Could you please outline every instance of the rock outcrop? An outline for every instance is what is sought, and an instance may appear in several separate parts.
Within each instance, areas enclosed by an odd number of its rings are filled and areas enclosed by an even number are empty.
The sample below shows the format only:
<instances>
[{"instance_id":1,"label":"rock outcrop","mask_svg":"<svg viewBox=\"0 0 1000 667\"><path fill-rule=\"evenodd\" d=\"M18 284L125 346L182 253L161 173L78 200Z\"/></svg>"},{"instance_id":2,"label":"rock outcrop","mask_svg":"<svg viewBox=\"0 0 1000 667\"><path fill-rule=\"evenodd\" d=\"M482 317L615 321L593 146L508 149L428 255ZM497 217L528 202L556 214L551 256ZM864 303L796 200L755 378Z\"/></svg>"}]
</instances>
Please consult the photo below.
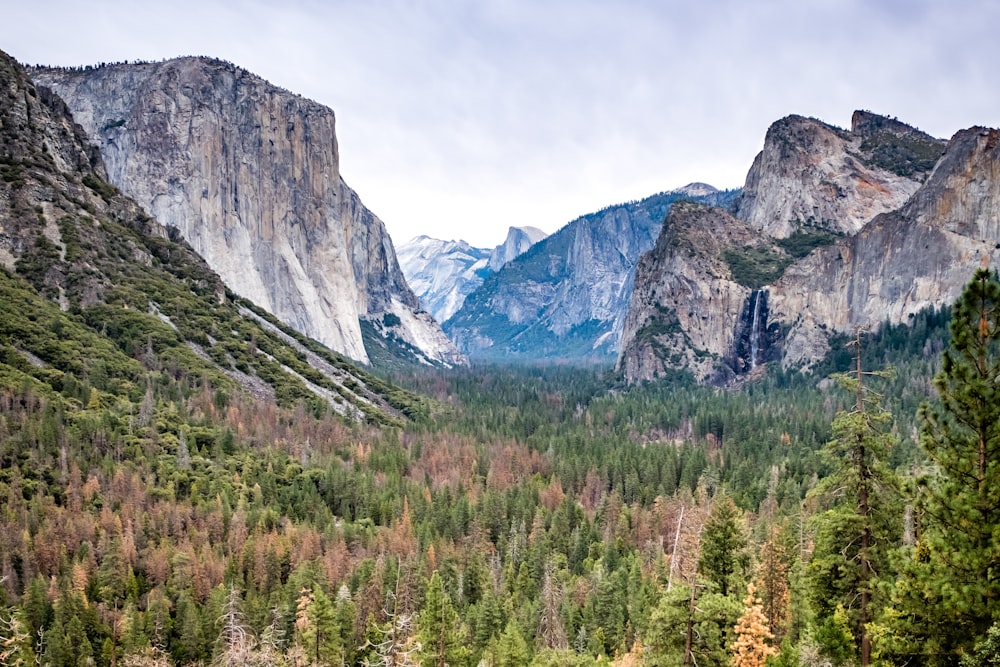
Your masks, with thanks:
<instances>
[{"instance_id":1,"label":"rock outcrop","mask_svg":"<svg viewBox=\"0 0 1000 667\"><path fill-rule=\"evenodd\" d=\"M399 246L397 254L401 268L411 289L415 292L423 308L430 312L438 322L444 322L459 310L467 297L481 285L486 277L526 251L535 243L546 237L545 232L533 227L511 227L504 242L491 250L472 246L464 241L445 241L421 235Z\"/></svg>"},{"instance_id":2,"label":"rock outcrop","mask_svg":"<svg viewBox=\"0 0 1000 667\"><path fill-rule=\"evenodd\" d=\"M879 215L854 236L817 251L787 269L773 287L771 315L789 329L783 363L787 367L808 365L826 351L824 331L849 332L858 327L876 328L883 322L901 323L924 308L951 305L981 261L997 268L1000 252L1000 129L972 128L958 132L949 143L945 153L926 182L899 210Z\"/></svg>"},{"instance_id":3,"label":"rock outcrop","mask_svg":"<svg viewBox=\"0 0 1000 667\"><path fill-rule=\"evenodd\" d=\"M756 247L768 244L758 231L719 208L682 201L673 205L653 250L641 256L636 271L635 286L624 323L618 369L632 382L655 379L684 368L702 380L711 377L734 364L755 365L764 358L732 359L738 322L753 290L736 281L726 259L726 250L736 247Z\"/></svg>"},{"instance_id":4,"label":"rock outcrop","mask_svg":"<svg viewBox=\"0 0 1000 667\"><path fill-rule=\"evenodd\" d=\"M489 268L491 272L499 271L502 267L528 250L536 243L546 238L547 234L543 231L534 227L526 226L524 227L510 227L505 241L494 248L489 257Z\"/></svg>"},{"instance_id":5,"label":"rock outcrop","mask_svg":"<svg viewBox=\"0 0 1000 667\"><path fill-rule=\"evenodd\" d=\"M489 267L490 250L474 247L464 241L445 241L421 235L399 246L397 254L401 268L411 289L415 292L423 308L428 311L440 322L446 321L461 307L466 297L482 284L483 280L491 271Z\"/></svg>"},{"instance_id":6,"label":"rock outcrop","mask_svg":"<svg viewBox=\"0 0 1000 667\"><path fill-rule=\"evenodd\" d=\"M686 204L674 207L653 250L641 258L617 366L629 382L649 380L686 368L700 379L726 382L751 371L763 362L780 359L784 367L807 368L829 351L829 336L861 327L876 328L884 322L903 323L920 310L952 304L976 267L985 261L996 267L1000 254L1000 130L973 128L957 133L938 157L938 142L893 119L857 112L850 133L794 116L778 122L768 134L768 146L755 162L747 181L751 194L740 199L737 219L720 210ZM832 182L860 182L861 159L846 149L845 142L856 145L874 168L891 164L916 186L903 204L875 215L854 232L850 230L862 212L892 205L891 188L856 189L847 202L827 186ZM789 213L805 202L815 202L815 210L840 213L850 224L831 226L833 218L818 216L819 225L800 226ZM807 170L798 186L789 177L795 171L782 159ZM821 179L801 165L808 154L807 165L824 165ZM767 222L757 215L766 210L780 212Z\"/></svg>"},{"instance_id":7,"label":"rock outcrop","mask_svg":"<svg viewBox=\"0 0 1000 667\"><path fill-rule=\"evenodd\" d=\"M444 327L462 351L474 358L498 360L565 359L610 359L616 354L639 256L652 247L671 204L688 196L682 191L671 191L631 203L611 207L575 220L548 237L486 279ZM713 201L722 201L732 194L712 191L707 197Z\"/></svg>"},{"instance_id":8,"label":"rock outcrop","mask_svg":"<svg viewBox=\"0 0 1000 667\"><path fill-rule=\"evenodd\" d=\"M380 332L399 338L420 351L423 361L452 365L464 360L429 315L420 312L418 301L407 286L383 224L341 179L333 110L280 89L250 73L220 61L203 58L182 58L159 63L119 64L86 69L34 69L32 76L61 95L102 154L110 181L141 204L162 223L178 230L233 291L254 301L296 329L357 360L370 360L362 336L363 322L376 323Z\"/></svg>"},{"instance_id":9,"label":"rock outcrop","mask_svg":"<svg viewBox=\"0 0 1000 667\"><path fill-rule=\"evenodd\" d=\"M736 216L771 237L785 238L800 230L823 230L843 234L854 234L875 215L897 209L914 193L943 150L944 143L902 123L861 111L854 113L852 128L849 132L810 118L792 115L775 122L767 132L763 149L755 159L736 207Z\"/></svg>"}]
</instances>

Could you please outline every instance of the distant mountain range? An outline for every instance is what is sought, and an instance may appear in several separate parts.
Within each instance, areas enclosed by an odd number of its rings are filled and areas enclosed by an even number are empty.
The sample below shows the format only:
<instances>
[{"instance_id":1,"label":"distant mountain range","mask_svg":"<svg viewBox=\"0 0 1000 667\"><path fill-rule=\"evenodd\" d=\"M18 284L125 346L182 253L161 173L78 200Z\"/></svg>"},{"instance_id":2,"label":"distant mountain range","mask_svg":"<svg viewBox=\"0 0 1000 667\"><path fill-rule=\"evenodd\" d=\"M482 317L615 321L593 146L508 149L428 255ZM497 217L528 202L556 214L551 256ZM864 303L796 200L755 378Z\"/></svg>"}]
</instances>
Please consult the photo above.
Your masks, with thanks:
<instances>
[{"instance_id":1,"label":"distant mountain range","mask_svg":"<svg viewBox=\"0 0 1000 667\"><path fill-rule=\"evenodd\" d=\"M534 227L511 227L504 242L492 249L472 247L464 241L445 241L419 235L397 248L397 256L402 270L410 287L416 294L423 308L431 313L437 321L442 322L451 317L462 305L466 297L483 283L485 278L544 238L546 233Z\"/></svg>"},{"instance_id":2,"label":"distant mountain range","mask_svg":"<svg viewBox=\"0 0 1000 667\"><path fill-rule=\"evenodd\" d=\"M723 192L699 182L580 217L548 236L534 228L512 227L505 242L490 250L421 236L400 247L399 260L384 226L341 178L333 112L223 61L184 57L158 63L116 64L74 69L33 68L21 86L58 113L48 120L77 143L59 150L52 136L17 158L5 153L4 182L20 183L31 161L48 163L65 176L71 202L128 196L133 230L191 247L208 264L197 272L220 277L214 298L226 303L225 288L246 300L242 307L278 326L365 364L415 363L449 367L473 361L613 363L630 383L651 380L682 370L716 383L739 381L772 362L806 369L829 350L831 336L887 322L905 322L921 309L949 305L976 266L996 263L1000 252L1000 138L996 129L969 128L945 142L889 117L857 111L848 130L796 115L773 123L741 189ZM0 260L44 295L70 310L108 301L118 278L72 259L65 236L85 233L58 227L63 216L78 218L87 206L55 211L51 200L39 195L8 212L0 239ZM217 333L187 341L225 367ZM155 298L139 304L132 295L126 303L177 323ZM40 211L32 224L24 205ZM148 252L135 252L135 261L149 262Z\"/></svg>"},{"instance_id":3,"label":"distant mountain range","mask_svg":"<svg viewBox=\"0 0 1000 667\"><path fill-rule=\"evenodd\" d=\"M462 351L472 359L502 361L572 360L614 361L632 287L632 277L640 254L651 249L667 212L674 202L685 199L719 205L729 205L738 193L734 191L723 192L700 182L658 194L639 201L616 205L574 220L486 278L482 285L466 298L461 308L442 325Z\"/></svg>"}]
</instances>

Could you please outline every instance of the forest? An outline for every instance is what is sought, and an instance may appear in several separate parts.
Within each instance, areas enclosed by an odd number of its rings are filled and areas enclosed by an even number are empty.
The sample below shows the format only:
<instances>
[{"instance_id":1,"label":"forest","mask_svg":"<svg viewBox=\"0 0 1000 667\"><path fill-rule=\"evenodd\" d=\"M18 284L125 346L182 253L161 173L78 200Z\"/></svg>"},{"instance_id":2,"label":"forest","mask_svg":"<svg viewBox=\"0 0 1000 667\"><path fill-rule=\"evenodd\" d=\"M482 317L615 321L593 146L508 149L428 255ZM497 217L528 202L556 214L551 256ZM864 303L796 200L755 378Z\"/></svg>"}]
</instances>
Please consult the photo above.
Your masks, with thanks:
<instances>
[{"instance_id":1,"label":"forest","mask_svg":"<svg viewBox=\"0 0 1000 667\"><path fill-rule=\"evenodd\" d=\"M60 372L26 360L5 332L0 350L0 657L4 665L270 665L512 665L995 665L1000 658L1000 288L996 274L980 269L954 307L836 340L828 358L807 373L773 368L760 380L727 390L697 385L683 374L655 384L626 388L609 368L558 366L480 366L456 371L399 369L381 380L409 410L397 420L352 420L289 394L284 401L255 399L169 357L170 349L136 343L134 333L106 325L107 357L129 367L127 383L108 364L66 361ZM4 272L5 302L13 303L20 279Z\"/></svg>"}]
</instances>

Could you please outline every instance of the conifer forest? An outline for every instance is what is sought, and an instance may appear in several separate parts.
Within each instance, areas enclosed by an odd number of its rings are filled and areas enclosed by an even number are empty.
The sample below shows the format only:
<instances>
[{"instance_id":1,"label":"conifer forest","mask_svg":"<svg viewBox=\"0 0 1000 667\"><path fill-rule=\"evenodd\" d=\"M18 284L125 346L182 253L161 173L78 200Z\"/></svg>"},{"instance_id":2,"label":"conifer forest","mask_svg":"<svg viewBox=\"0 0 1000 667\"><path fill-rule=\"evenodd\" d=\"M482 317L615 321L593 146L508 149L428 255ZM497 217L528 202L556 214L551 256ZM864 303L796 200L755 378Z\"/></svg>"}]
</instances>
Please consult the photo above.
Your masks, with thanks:
<instances>
[{"instance_id":1,"label":"conifer forest","mask_svg":"<svg viewBox=\"0 0 1000 667\"><path fill-rule=\"evenodd\" d=\"M950 310L920 313L908 326L890 326L844 338L812 373L770 371L763 379L725 390L696 385L684 376L628 389L604 368L482 366L457 370L401 370L388 379L408 415L392 422L354 422L303 400L258 401L197 374L127 328L105 327L115 346L97 347L83 363L29 364L5 342L0 391L0 657L5 665L699 665L994 665L1000 657L1000 287L995 274L980 269ZM54 330L79 326L53 305L30 317ZM5 304L18 304L19 277L4 275ZM54 361L67 343L54 334L45 342Z\"/></svg>"}]
</instances>

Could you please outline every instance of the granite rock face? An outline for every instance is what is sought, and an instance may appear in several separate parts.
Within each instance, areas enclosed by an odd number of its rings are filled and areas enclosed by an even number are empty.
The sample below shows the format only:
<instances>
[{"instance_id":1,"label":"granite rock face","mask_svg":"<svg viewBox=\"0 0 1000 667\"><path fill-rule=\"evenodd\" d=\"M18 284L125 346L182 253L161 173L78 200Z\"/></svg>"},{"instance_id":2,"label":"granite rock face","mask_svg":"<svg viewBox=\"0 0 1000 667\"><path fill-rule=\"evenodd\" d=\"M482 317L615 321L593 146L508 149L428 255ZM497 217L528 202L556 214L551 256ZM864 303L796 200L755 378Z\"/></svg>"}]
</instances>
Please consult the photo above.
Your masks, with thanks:
<instances>
[{"instance_id":1,"label":"granite rock face","mask_svg":"<svg viewBox=\"0 0 1000 667\"><path fill-rule=\"evenodd\" d=\"M673 370L686 369L702 380L711 377L727 366L726 360L734 348L738 321L752 290L735 280L725 258L725 250L731 247L759 246L767 243L755 229L721 209L683 201L673 205L654 248L640 258L636 271L635 286L624 323L618 369L632 382L648 380L667 375Z\"/></svg>"},{"instance_id":2,"label":"granite rock face","mask_svg":"<svg viewBox=\"0 0 1000 667\"><path fill-rule=\"evenodd\" d=\"M920 310L952 304L975 269L984 262L996 268L1000 254L1000 130L977 128L960 131L945 146L898 121L857 111L851 133L798 117L783 118L769 131L764 153L756 159L734 217L722 210L675 204L652 251L640 259L617 367L631 383L653 379L686 369L702 380L724 383L739 379L767 361L780 360L784 367L807 368L829 351L830 334L852 332L856 327L876 328L884 322L903 323ZM835 183L881 183L880 187L855 189L851 197L842 197L828 184ZM793 213L806 203L824 212L806 226ZM870 211L878 211L853 231L858 220ZM898 205L892 205L908 189L910 194ZM797 183L792 177L798 168L803 174ZM892 183L905 186L893 192Z\"/></svg>"},{"instance_id":3,"label":"granite rock face","mask_svg":"<svg viewBox=\"0 0 1000 667\"><path fill-rule=\"evenodd\" d=\"M900 209L874 217L858 234L821 249L788 268L773 287L772 316L790 329L783 362L786 367L807 365L826 351L821 329L847 333L858 327L874 328L887 321L899 324L924 308L951 305L975 270L983 261L996 268L1000 259L1000 130L973 127L956 134L925 184Z\"/></svg>"},{"instance_id":4,"label":"granite rock face","mask_svg":"<svg viewBox=\"0 0 1000 667\"><path fill-rule=\"evenodd\" d=\"M401 268L409 285L420 300L422 306L441 322L445 321L459 309L467 296L482 284L484 277L490 273L489 264L490 250L474 247L464 241L445 241L421 235L399 246L397 254Z\"/></svg>"},{"instance_id":5,"label":"granite rock face","mask_svg":"<svg viewBox=\"0 0 1000 667\"><path fill-rule=\"evenodd\" d=\"M472 246L464 241L446 241L423 236L419 236L401 245L397 252L401 268L411 289L415 292L422 306L440 322L446 321L462 306L467 296L481 285L486 277L526 251L535 243L547 236L544 232L533 227L511 227L504 242L491 250Z\"/></svg>"},{"instance_id":6,"label":"granite rock face","mask_svg":"<svg viewBox=\"0 0 1000 667\"><path fill-rule=\"evenodd\" d=\"M494 248L490 254L488 266L491 272L499 271L502 267L528 250L536 243L546 238L547 234L542 230L529 226L523 227L510 227L505 241Z\"/></svg>"},{"instance_id":7,"label":"granite rock face","mask_svg":"<svg viewBox=\"0 0 1000 667\"><path fill-rule=\"evenodd\" d=\"M159 63L121 64L81 70L34 69L31 76L60 95L102 153L110 181L141 204L164 225L177 228L233 291L254 301L300 331L357 360L370 360L362 338L362 322L392 323L390 333L418 349L423 361L451 365L465 361L432 319L419 311L418 301L407 286L386 229L341 179L334 114L329 108L290 93L228 63L204 58L183 58Z\"/></svg>"},{"instance_id":8,"label":"granite rock face","mask_svg":"<svg viewBox=\"0 0 1000 667\"><path fill-rule=\"evenodd\" d=\"M854 234L875 215L897 209L914 193L943 150L944 143L900 122L861 111L854 113L851 131L846 131L814 119L792 115L775 122L767 132L763 149L755 159L736 207L736 216L771 237L784 238L799 230L819 229L842 234Z\"/></svg>"},{"instance_id":9,"label":"granite rock face","mask_svg":"<svg viewBox=\"0 0 1000 667\"><path fill-rule=\"evenodd\" d=\"M485 280L444 327L461 350L473 358L492 360L609 360L616 355L639 256L652 247L672 203L690 197L684 189L658 194L640 201L615 206L578 218L538 243ZM698 183L702 199L721 202L732 195Z\"/></svg>"}]
</instances>

